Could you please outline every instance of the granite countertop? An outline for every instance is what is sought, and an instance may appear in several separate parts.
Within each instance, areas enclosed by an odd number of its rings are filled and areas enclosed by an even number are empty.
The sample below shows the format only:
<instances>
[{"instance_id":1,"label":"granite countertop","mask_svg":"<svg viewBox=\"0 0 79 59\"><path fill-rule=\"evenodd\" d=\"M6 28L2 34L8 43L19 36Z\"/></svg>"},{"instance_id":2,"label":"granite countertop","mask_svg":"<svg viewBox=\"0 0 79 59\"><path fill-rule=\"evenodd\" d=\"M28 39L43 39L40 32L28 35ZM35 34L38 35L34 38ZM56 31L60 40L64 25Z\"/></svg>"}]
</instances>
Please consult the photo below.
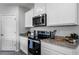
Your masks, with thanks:
<instances>
[{"instance_id":1,"label":"granite countertop","mask_svg":"<svg viewBox=\"0 0 79 59\"><path fill-rule=\"evenodd\" d=\"M70 43L63 39L42 39L41 42L46 42L44 43L52 44L60 46L69 48L76 49L78 45L78 43Z\"/></svg>"},{"instance_id":2,"label":"granite countertop","mask_svg":"<svg viewBox=\"0 0 79 59\"><path fill-rule=\"evenodd\" d=\"M74 49L76 49L78 47L79 41L78 39L76 43L70 43L65 40L60 38L53 39L47 38L49 39L41 39L41 42L46 42L44 43L52 44L60 46L69 48ZM27 38L27 36L23 35L19 35L25 37Z\"/></svg>"}]
</instances>

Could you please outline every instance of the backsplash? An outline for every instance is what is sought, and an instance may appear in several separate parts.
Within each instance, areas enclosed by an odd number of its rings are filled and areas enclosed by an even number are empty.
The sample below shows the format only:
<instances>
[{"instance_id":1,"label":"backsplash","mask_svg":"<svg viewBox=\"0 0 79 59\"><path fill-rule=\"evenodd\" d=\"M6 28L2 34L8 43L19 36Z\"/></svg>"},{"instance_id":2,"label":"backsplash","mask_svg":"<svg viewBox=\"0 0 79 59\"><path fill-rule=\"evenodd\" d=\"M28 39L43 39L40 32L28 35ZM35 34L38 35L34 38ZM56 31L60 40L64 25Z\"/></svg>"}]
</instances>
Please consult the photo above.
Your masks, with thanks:
<instances>
[{"instance_id":1,"label":"backsplash","mask_svg":"<svg viewBox=\"0 0 79 59\"><path fill-rule=\"evenodd\" d=\"M79 26L64 26L60 27L36 27L30 28L30 31L38 30L42 31L40 30L49 31L57 30L57 31L56 35L65 36L70 34L71 33L77 33L79 36Z\"/></svg>"}]
</instances>

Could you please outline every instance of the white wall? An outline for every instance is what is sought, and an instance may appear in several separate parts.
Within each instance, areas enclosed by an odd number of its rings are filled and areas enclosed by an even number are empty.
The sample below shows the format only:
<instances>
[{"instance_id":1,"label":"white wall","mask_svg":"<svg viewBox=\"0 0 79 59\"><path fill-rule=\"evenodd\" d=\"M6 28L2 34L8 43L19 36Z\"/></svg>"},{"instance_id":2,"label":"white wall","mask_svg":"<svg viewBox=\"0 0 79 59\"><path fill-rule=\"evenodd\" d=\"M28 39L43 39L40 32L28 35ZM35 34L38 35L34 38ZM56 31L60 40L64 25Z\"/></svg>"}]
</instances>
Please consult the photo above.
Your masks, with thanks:
<instances>
[{"instance_id":1,"label":"white wall","mask_svg":"<svg viewBox=\"0 0 79 59\"><path fill-rule=\"evenodd\" d=\"M21 7L19 7L19 33L25 33L26 32L25 27L25 13L28 9Z\"/></svg>"},{"instance_id":2,"label":"white wall","mask_svg":"<svg viewBox=\"0 0 79 59\"><path fill-rule=\"evenodd\" d=\"M1 14L5 15L3 14L10 15L16 15L17 17L18 13L18 6L0 6L0 14Z\"/></svg>"}]
</instances>

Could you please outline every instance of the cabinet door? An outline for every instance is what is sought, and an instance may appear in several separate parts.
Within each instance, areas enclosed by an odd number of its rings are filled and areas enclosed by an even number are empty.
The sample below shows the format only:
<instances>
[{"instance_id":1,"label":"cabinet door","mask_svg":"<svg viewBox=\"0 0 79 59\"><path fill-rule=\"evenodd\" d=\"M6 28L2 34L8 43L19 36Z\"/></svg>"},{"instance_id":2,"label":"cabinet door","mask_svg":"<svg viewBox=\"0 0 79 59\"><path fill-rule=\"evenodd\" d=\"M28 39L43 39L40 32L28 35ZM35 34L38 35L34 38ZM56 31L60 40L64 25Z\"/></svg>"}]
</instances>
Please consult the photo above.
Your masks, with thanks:
<instances>
[{"instance_id":1,"label":"cabinet door","mask_svg":"<svg viewBox=\"0 0 79 59\"><path fill-rule=\"evenodd\" d=\"M73 3L51 3L49 4L48 2L47 7L47 16L48 14L47 21L47 25L49 26L62 25L73 25L77 24L77 4Z\"/></svg>"},{"instance_id":2,"label":"cabinet door","mask_svg":"<svg viewBox=\"0 0 79 59\"><path fill-rule=\"evenodd\" d=\"M46 4L44 3L35 3L34 10L34 16L40 15L41 14L46 13Z\"/></svg>"},{"instance_id":3,"label":"cabinet door","mask_svg":"<svg viewBox=\"0 0 79 59\"><path fill-rule=\"evenodd\" d=\"M50 48L46 45L43 45L42 43L41 48L41 54L44 55L65 55L57 51ZM45 46L46 46L48 47L44 47Z\"/></svg>"},{"instance_id":4,"label":"cabinet door","mask_svg":"<svg viewBox=\"0 0 79 59\"><path fill-rule=\"evenodd\" d=\"M20 49L27 54L28 54L28 38L22 37L20 37Z\"/></svg>"},{"instance_id":5,"label":"cabinet door","mask_svg":"<svg viewBox=\"0 0 79 59\"><path fill-rule=\"evenodd\" d=\"M28 38L25 38L24 41L24 50L27 55L28 53Z\"/></svg>"},{"instance_id":6,"label":"cabinet door","mask_svg":"<svg viewBox=\"0 0 79 59\"><path fill-rule=\"evenodd\" d=\"M40 53L43 55L65 55L61 53L54 50L52 50L49 48L50 49L43 47L42 46L43 52Z\"/></svg>"},{"instance_id":7,"label":"cabinet door","mask_svg":"<svg viewBox=\"0 0 79 59\"><path fill-rule=\"evenodd\" d=\"M20 37L20 49L23 50L24 45L24 41L22 37Z\"/></svg>"},{"instance_id":8,"label":"cabinet door","mask_svg":"<svg viewBox=\"0 0 79 59\"><path fill-rule=\"evenodd\" d=\"M29 11L25 13L25 27L32 27L32 21L33 13L33 9L29 10Z\"/></svg>"}]
</instances>

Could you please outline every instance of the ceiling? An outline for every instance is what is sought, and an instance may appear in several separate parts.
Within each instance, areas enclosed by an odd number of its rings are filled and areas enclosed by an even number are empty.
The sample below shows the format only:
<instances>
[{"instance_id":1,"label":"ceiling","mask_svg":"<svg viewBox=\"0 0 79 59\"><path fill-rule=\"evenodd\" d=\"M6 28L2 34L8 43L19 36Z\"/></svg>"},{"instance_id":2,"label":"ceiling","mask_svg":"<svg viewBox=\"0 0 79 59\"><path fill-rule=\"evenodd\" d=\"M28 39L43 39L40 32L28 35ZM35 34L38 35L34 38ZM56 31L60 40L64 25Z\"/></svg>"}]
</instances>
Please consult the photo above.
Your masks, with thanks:
<instances>
[{"instance_id":1,"label":"ceiling","mask_svg":"<svg viewBox=\"0 0 79 59\"><path fill-rule=\"evenodd\" d=\"M30 9L31 8L34 6L34 3L0 3L0 6L18 6Z\"/></svg>"}]
</instances>

